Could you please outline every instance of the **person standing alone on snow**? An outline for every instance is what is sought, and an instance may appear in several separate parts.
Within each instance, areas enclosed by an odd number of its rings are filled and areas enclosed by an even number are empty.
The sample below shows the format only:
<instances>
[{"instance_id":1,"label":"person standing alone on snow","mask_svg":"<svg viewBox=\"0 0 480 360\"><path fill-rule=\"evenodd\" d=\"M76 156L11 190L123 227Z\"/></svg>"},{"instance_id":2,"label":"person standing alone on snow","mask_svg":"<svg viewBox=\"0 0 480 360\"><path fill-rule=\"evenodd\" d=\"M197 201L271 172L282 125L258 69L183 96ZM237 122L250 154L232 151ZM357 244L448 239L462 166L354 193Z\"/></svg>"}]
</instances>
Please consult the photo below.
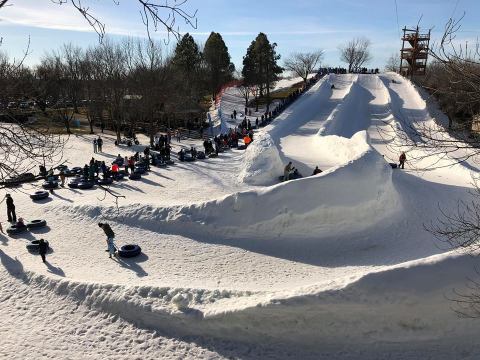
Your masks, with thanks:
<instances>
[{"instance_id":1,"label":"person standing alone on snow","mask_svg":"<svg viewBox=\"0 0 480 360\"><path fill-rule=\"evenodd\" d=\"M403 169L404 169L404 165L406 161L406 156L404 152L402 152L399 158L399 167Z\"/></svg>"},{"instance_id":2,"label":"person standing alone on snow","mask_svg":"<svg viewBox=\"0 0 480 360\"><path fill-rule=\"evenodd\" d=\"M60 176L61 183L61 187L64 187L65 185L65 173L63 169L60 172L59 176Z\"/></svg>"},{"instance_id":3,"label":"person standing alone on snow","mask_svg":"<svg viewBox=\"0 0 480 360\"><path fill-rule=\"evenodd\" d=\"M97 139L94 139L93 142L93 147L94 153L97 153Z\"/></svg>"},{"instance_id":4,"label":"person standing alone on snow","mask_svg":"<svg viewBox=\"0 0 480 360\"><path fill-rule=\"evenodd\" d=\"M7 194L6 196L7 214L8 222L13 223L17 222L16 221L16 217L15 206L13 200L13 199L10 194Z\"/></svg>"},{"instance_id":5,"label":"person standing alone on snow","mask_svg":"<svg viewBox=\"0 0 480 360\"><path fill-rule=\"evenodd\" d=\"M98 223L98 226L102 228L105 233L107 237L107 242L109 254L109 258L111 258L115 253L115 248L114 239L115 235L109 224L103 223Z\"/></svg>"},{"instance_id":6,"label":"person standing alone on snow","mask_svg":"<svg viewBox=\"0 0 480 360\"><path fill-rule=\"evenodd\" d=\"M97 142L97 150L98 152L102 152L103 141L101 137L98 137Z\"/></svg>"},{"instance_id":7,"label":"person standing alone on snow","mask_svg":"<svg viewBox=\"0 0 480 360\"><path fill-rule=\"evenodd\" d=\"M39 253L41 256L43 263L47 262L46 261L46 256L45 258L48 248L48 243L43 240L45 239L40 239L39 242Z\"/></svg>"}]
</instances>

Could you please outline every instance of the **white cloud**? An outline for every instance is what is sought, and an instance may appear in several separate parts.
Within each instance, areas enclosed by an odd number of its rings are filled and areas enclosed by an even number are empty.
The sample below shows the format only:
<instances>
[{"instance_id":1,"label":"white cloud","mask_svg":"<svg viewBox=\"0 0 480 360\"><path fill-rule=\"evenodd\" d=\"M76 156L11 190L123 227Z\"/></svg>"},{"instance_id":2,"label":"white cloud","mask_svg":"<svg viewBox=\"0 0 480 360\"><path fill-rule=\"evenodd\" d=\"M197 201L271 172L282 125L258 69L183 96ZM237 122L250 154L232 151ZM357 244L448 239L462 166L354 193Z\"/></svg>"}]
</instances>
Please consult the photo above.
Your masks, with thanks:
<instances>
[{"instance_id":1,"label":"white cloud","mask_svg":"<svg viewBox=\"0 0 480 360\"><path fill-rule=\"evenodd\" d=\"M33 2L28 0L21 4L15 1L12 5L4 7L0 11L0 19L5 22L14 24L51 29L85 31L91 31L90 27L79 13L72 11L71 5L65 4L61 5L49 4L43 1L39 1Z\"/></svg>"}]
</instances>

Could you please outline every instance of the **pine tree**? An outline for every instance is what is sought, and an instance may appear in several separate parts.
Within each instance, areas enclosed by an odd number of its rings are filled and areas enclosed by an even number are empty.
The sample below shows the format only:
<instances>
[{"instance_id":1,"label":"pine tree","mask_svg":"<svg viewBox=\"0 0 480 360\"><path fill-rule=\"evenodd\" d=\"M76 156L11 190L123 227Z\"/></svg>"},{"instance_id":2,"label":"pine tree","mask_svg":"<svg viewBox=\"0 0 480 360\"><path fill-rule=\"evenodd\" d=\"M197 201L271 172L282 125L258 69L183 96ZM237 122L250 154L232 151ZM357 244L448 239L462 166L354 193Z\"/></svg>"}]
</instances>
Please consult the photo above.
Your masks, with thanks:
<instances>
[{"instance_id":1,"label":"pine tree","mask_svg":"<svg viewBox=\"0 0 480 360\"><path fill-rule=\"evenodd\" d=\"M275 49L277 45L276 43L270 43L267 37L264 33L259 33L255 40L251 43L243 60L243 65L242 74L246 85L254 85L259 86L260 96L263 96L265 89L266 93L267 103L267 111L269 111L270 101L270 91L276 81L278 81L278 75L282 73L283 69L277 63L281 56L276 53Z\"/></svg>"},{"instance_id":2,"label":"pine tree","mask_svg":"<svg viewBox=\"0 0 480 360\"><path fill-rule=\"evenodd\" d=\"M195 72L197 71L201 62L202 56L197 45L192 36L187 32L178 43L175 49L174 56L172 60L173 65L184 75L187 81L187 86L192 86L191 81L193 80Z\"/></svg>"},{"instance_id":3,"label":"pine tree","mask_svg":"<svg viewBox=\"0 0 480 360\"><path fill-rule=\"evenodd\" d=\"M205 45L203 54L206 65L209 87L214 98L216 97L217 92L224 83L231 79L234 69L234 65L231 63L228 49L222 37L219 33L212 32L206 42Z\"/></svg>"},{"instance_id":4,"label":"pine tree","mask_svg":"<svg viewBox=\"0 0 480 360\"><path fill-rule=\"evenodd\" d=\"M254 53L255 41L253 41L248 48L246 54L243 58L243 62L242 75L245 86L251 86L258 85L258 80L257 68L255 62L255 57Z\"/></svg>"}]
</instances>

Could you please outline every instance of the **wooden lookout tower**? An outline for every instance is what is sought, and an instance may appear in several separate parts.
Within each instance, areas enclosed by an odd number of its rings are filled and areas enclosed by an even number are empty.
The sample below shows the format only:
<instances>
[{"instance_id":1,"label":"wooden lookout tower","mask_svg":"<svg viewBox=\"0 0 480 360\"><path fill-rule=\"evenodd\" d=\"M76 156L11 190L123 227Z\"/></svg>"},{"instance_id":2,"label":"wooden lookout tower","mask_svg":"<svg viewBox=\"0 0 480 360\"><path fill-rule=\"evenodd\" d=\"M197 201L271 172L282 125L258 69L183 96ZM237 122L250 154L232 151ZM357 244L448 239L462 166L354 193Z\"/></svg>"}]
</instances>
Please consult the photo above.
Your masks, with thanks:
<instances>
[{"instance_id":1,"label":"wooden lookout tower","mask_svg":"<svg viewBox=\"0 0 480 360\"><path fill-rule=\"evenodd\" d=\"M417 25L416 29L410 29L404 28L403 31L400 67L400 74L406 77L421 76L425 75L426 67L428 58L431 30L426 33L421 33L419 28Z\"/></svg>"}]
</instances>

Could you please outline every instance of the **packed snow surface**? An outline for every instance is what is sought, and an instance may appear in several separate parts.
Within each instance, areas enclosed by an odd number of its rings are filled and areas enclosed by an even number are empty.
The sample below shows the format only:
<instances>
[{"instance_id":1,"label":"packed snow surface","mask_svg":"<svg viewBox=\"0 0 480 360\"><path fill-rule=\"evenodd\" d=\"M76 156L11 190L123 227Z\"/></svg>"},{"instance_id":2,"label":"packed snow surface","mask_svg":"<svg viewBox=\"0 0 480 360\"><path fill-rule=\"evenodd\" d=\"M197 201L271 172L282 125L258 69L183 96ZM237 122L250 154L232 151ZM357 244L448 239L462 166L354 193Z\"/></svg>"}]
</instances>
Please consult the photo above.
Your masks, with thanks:
<instances>
[{"instance_id":1,"label":"packed snow surface","mask_svg":"<svg viewBox=\"0 0 480 360\"><path fill-rule=\"evenodd\" d=\"M423 226L439 217L439 207L453 208L459 200L469 200L470 174L479 170L474 163L451 165L448 159L426 159L420 164L407 163L406 170L392 169L388 162L396 162L399 154L392 152L390 128L423 123L436 124L423 97L410 82L394 74L374 75L326 75L266 127L255 131L254 142L244 151L234 150L220 154L218 158L153 169L139 181L117 182L109 188L120 196L118 209L112 197L101 190L58 189L44 202L33 203L27 195L37 189L28 184L12 192L18 215L28 220L46 219L49 227L13 237L0 236L1 285L0 355L13 359L44 358L98 358L133 359L167 358L416 359L477 359L480 355L477 339L479 322L457 318L448 299L454 289L463 289L468 275L474 274L475 258L443 248ZM83 166L92 156L109 163L119 154L126 156L144 147L114 147L112 135L104 135L104 153L93 154L92 136L71 136L65 154L69 166ZM109 222L116 233L117 246L135 242L143 248L141 256L130 259L108 259L104 233L96 226L99 221ZM26 241L43 237L53 246L46 265L25 250ZM227 94L222 110L229 115L221 122L224 128L235 125L244 115L232 121L228 110L242 109L243 100ZM305 177L287 182L278 182L289 160ZM201 144L197 141L174 142L174 150ZM422 171L433 163L442 164L436 170ZM310 177L315 166L324 172Z\"/></svg>"}]
</instances>

